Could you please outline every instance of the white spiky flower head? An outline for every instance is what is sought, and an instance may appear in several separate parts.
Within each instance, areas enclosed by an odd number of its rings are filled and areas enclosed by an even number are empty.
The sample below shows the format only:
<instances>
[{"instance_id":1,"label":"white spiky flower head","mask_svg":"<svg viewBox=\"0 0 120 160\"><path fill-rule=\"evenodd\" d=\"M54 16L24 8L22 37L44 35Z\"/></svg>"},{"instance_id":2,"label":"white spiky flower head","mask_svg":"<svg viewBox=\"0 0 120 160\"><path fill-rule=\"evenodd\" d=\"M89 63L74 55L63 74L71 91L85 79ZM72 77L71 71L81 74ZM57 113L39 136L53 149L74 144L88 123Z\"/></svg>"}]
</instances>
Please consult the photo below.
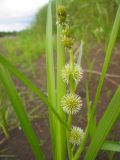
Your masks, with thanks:
<instances>
[{"instance_id":1,"label":"white spiky flower head","mask_svg":"<svg viewBox=\"0 0 120 160\"><path fill-rule=\"evenodd\" d=\"M73 66L72 70L69 64L66 64L62 71L61 76L64 82L68 84L69 82L70 76L72 76L72 77L77 84L82 78L83 76L83 71L81 67L79 65L75 64L74 63L74 68Z\"/></svg>"},{"instance_id":2,"label":"white spiky flower head","mask_svg":"<svg viewBox=\"0 0 120 160\"><path fill-rule=\"evenodd\" d=\"M83 129L82 129L79 127L73 126L70 133L70 143L74 145L80 145L83 140L84 136L84 132Z\"/></svg>"},{"instance_id":3,"label":"white spiky flower head","mask_svg":"<svg viewBox=\"0 0 120 160\"><path fill-rule=\"evenodd\" d=\"M76 94L72 93L70 94L68 94L63 97L61 101L61 105L63 109L63 111L67 113L68 114L73 114L71 115L78 113L80 111L82 104L82 102L81 97Z\"/></svg>"},{"instance_id":4,"label":"white spiky flower head","mask_svg":"<svg viewBox=\"0 0 120 160\"><path fill-rule=\"evenodd\" d=\"M71 73L70 65L68 64L66 64L64 68L62 70L62 74L61 75L64 82L68 84L70 75Z\"/></svg>"},{"instance_id":5,"label":"white spiky flower head","mask_svg":"<svg viewBox=\"0 0 120 160\"><path fill-rule=\"evenodd\" d=\"M81 67L77 64L75 64L72 74L73 76L73 78L76 82L77 83L82 79L83 75L83 71Z\"/></svg>"}]
</instances>

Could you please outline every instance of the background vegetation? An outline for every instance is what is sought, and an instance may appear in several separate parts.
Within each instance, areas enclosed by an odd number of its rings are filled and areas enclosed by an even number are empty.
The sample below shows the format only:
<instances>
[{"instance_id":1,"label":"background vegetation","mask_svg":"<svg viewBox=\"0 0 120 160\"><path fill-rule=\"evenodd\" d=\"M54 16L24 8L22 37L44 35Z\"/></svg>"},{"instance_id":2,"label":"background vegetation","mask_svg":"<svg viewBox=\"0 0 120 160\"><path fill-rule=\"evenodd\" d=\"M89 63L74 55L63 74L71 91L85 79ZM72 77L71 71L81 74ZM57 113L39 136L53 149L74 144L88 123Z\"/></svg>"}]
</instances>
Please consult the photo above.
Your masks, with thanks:
<instances>
[{"instance_id":1,"label":"background vegetation","mask_svg":"<svg viewBox=\"0 0 120 160\"><path fill-rule=\"evenodd\" d=\"M20 96L22 95L20 90L22 85L18 85L16 79L12 80L12 78L17 78L34 93L41 99L43 103L49 107L48 111L50 116L50 131L52 139L53 145L53 150L58 157L57 159L63 159L65 150L63 146L65 147L61 137L63 136L62 131L65 135L65 133L61 127L64 122L62 112L58 109L56 114L56 99L57 99L57 105L60 106L61 97L65 94L64 86L62 84L61 79L60 72L64 65L65 59L65 55L61 56L62 49L60 40L61 32L57 32L57 36L55 32L60 30L56 26L56 22L55 5L52 1L52 7L53 17L51 16L51 6L44 6L37 14L35 19L32 23L30 27L25 30L18 33L15 32L11 33L1 33L0 44L0 53L5 55L4 56L0 55L0 78L3 85L6 90L6 93L12 103L13 108L26 135L36 157L40 158L42 153L39 149L39 143L37 140L32 127L30 123L31 117L30 113L28 113L28 118L26 114L26 109L24 109L24 101L21 101ZM119 27L119 20L120 6L118 12L117 11L119 1L111 0L112 1L104 0L97 0L99 1L91 0L71 0L69 1L65 0L64 3L66 7L67 13L69 14L70 26L72 26L72 33L75 38L75 44L73 48L73 51L79 50L80 42L81 42L80 52L78 62L81 58L82 52L84 57L87 61L87 67L88 71L92 71L94 62L95 59L90 55L93 48L97 48L100 49L99 44L104 48L105 48L106 54L102 53L102 61L105 56L105 62L99 62L100 65L103 64L103 70L99 73L100 77L99 84L98 81L98 76L96 79L98 86L97 90L93 96L95 96L94 100L89 97L89 83L91 79L91 74L88 78L83 86L85 90L86 94L86 105L89 109L88 110L88 126L86 129L85 140L83 141L82 148L79 148L74 160L78 159L85 145L87 138L89 132L90 136L94 138L91 144L88 149L86 156L86 160L90 157L95 157L100 149L114 123L117 118L120 111L119 108L119 99L120 91L119 87L113 99L109 95L110 99L112 99L104 115L101 119L100 123L97 124L99 126L94 137L94 127L96 127L96 120L97 118L95 114L97 105L99 99L103 84L106 74L112 55L112 51L117 37L119 42L119 34L117 35ZM7 130L9 115L9 103L4 103L6 96L4 99L4 95L1 88L1 95L3 94L3 101L1 97L0 109L1 113L0 118L2 119L1 128L8 139L9 137L8 128ZM47 96L39 90L42 86L39 88L26 78L26 74L29 70L30 71L28 75L32 77L36 77L36 81L40 78L40 82L43 77L47 78ZM46 67L40 64L43 60L37 64L38 60L41 55L45 55L46 52L46 57L47 63ZM43 68L47 70L47 77L46 77L45 72L42 78L35 76L38 74L35 69L43 70ZM54 58L53 53L56 53L57 49L57 58L58 58L56 69L57 67L57 74L54 75ZM18 67L23 70L27 69L24 74L17 70ZM54 120L53 111L60 121L55 122L57 119ZM54 133L57 132L57 139L54 138ZM52 18L53 18L53 37L52 34ZM47 7L48 7L48 15L47 22L46 24L47 11ZM116 12L118 13L115 22L114 21ZM31 111L34 111L35 108L33 104ZM6 109L4 111L3 109L4 104L6 105ZM54 47L54 52L52 52L52 43ZM57 114L57 113L62 117L62 121ZM57 123L55 131L54 128L55 123ZM109 120L111 120L111 125L109 125ZM11 78L11 74L13 75L16 76ZM46 38L45 35L46 29L47 31ZM57 90L55 91L56 86L57 81ZM17 84L20 88L16 88ZM18 122L14 122L18 126ZM57 41L57 48L56 47L56 39ZM33 101L36 101L33 96ZM96 54L95 57L100 56ZM10 75L7 71L7 70L11 73ZM57 75L56 79L53 77ZM56 98L56 91L58 97ZM116 108L114 111L114 104ZM46 85L45 81L42 82ZM112 30L112 28L114 22L114 26ZM45 43L47 38L47 44ZM31 75L31 70L33 75ZM27 99L25 97L25 102ZM10 64L14 64L13 66ZM37 145L36 147L35 142ZM17 68L15 66L16 64ZM104 150L104 144L103 147Z\"/></svg>"},{"instance_id":2,"label":"background vegetation","mask_svg":"<svg viewBox=\"0 0 120 160\"><path fill-rule=\"evenodd\" d=\"M68 12L70 21L72 27L72 31L74 35L76 42L81 39L85 42L86 54L91 47L95 47L98 43L103 42L107 43L113 22L119 2L119 0L97 0L99 1L93 0L73 0L68 0L70 1L65 0L64 3ZM46 22L47 10L47 6L44 6L37 14L35 19L32 23L30 27L30 28L18 33L15 32L11 33L0 33L2 37L4 36L1 41L2 41L3 48L6 48L6 55L7 53L9 59L16 64L23 62L24 64L24 62L30 66L32 61L42 54L45 53L45 38ZM53 19L53 31L54 35L53 40L53 45L55 40L56 26L56 22L55 5L53 1L52 5ZM9 38L9 35L13 35L11 36ZM93 41L95 42L93 46ZM120 33L118 36L119 37Z\"/></svg>"}]
</instances>

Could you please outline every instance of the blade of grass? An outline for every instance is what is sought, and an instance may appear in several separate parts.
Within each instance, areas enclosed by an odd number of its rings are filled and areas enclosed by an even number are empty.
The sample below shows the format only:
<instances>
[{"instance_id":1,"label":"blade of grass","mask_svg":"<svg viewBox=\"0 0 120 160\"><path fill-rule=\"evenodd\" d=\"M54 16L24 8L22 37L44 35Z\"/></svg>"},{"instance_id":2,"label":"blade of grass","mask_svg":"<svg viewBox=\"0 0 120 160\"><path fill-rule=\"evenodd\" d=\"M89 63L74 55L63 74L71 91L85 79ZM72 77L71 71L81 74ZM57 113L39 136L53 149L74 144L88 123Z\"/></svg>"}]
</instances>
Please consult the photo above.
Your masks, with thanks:
<instances>
[{"instance_id":1,"label":"blade of grass","mask_svg":"<svg viewBox=\"0 0 120 160\"><path fill-rule=\"evenodd\" d=\"M89 121L85 131L85 135L84 139L82 143L78 149L75 155L72 160L78 160L85 147L85 145L87 141L89 133L89 128L91 125L90 121ZM119 87L118 90L117 90L115 95L118 95L113 97L115 100L115 98L119 100L119 98L118 98L120 95L119 96L120 92L120 91ZM112 108L110 112L109 111L108 109L107 113L112 114L112 109L114 109L114 106L110 107ZM100 136L102 133L103 132L99 132ZM105 123L107 120L106 118ZM112 118L112 117L113 116L109 117ZM109 119L108 122L110 122ZM103 124L104 126L104 121ZM88 159L91 160L93 159ZM117 103L119 103L118 101Z\"/></svg>"},{"instance_id":2,"label":"blade of grass","mask_svg":"<svg viewBox=\"0 0 120 160\"><path fill-rule=\"evenodd\" d=\"M115 20L113 26L112 31L110 37L110 38L106 52L106 54L104 62L102 69L102 71L99 82L95 96L92 108L92 113L90 119L90 123L93 123L96 128L95 120L96 118L94 114L95 114L98 101L100 97L100 95L102 88L106 73L109 66L110 61L112 56L112 53L115 43L119 29L120 25L120 7L119 5L117 12Z\"/></svg>"},{"instance_id":3,"label":"blade of grass","mask_svg":"<svg viewBox=\"0 0 120 160\"><path fill-rule=\"evenodd\" d=\"M66 90L65 85L62 80L61 77L61 71L63 68L65 64L65 53L63 45L61 43L61 39L62 27L57 24L57 110L60 115L64 121L66 121L66 117L65 114L61 108L61 98L66 94ZM55 132L57 132L56 141L56 160L65 160L66 158L66 131L63 125L58 121L57 122L57 128L56 126L57 131ZM56 0L56 9L60 4L61 6L61 0Z\"/></svg>"},{"instance_id":4,"label":"blade of grass","mask_svg":"<svg viewBox=\"0 0 120 160\"><path fill-rule=\"evenodd\" d=\"M102 71L99 82L95 97L93 105L93 114L95 113L97 104L99 99L103 84L107 70L112 56L112 53L115 43L119 29L120 25L120 4L116 15L116 16L112 30L110 37L110 38L106 52L106 54L103 66Z\"/></svg>"},{"instance_id":5,"label":"blade of grass","mask_svg":"<svg viewBox=\"0 0 120 160\"><path fill-rule=\"evenodd\" d=\"M91 106L92 104L90 100L89 91L88 82L86 79L86 100L87 110L88 122L89 124L91 113L92 115L92 110ZM90 123L89 129L89 133L91 138L94 136L94 132L96 127L96 119L95 118L93 119L94 123ZM95 124L95 125L94 126L94 124Z\"/></svg>"},{"instance_id":6,"label":"blade of grass","mask_svg":"<svg viewBox=\"0 0 120 160\"><path fill-rule=\"evenodd\" d=\"M120 114L120 88L118 88L115 94L107 108L105 112L97 126L96 131L91 143L88 148L85 158L85 160L94 160L97 155L98 151L101 149L102 145L111 129L112 129L112 127L115 122Z\"/></svg>"},{"instance_id":7,"label":"blade of grass","mask_svg":"<svg viewBox=\"0 0 120 160\"><path fill-rule=\"evenodd\" d=\"M49 0L48 8L47 12L47 16L46 33L46 60L47 76L47 85L48 95L48 99L51 103L51 104L54 108L55 110L56 108L56 100L55 81L54 64L53 50L52 37L53 39L52 34L52 17L51 4L51 0ZM55 152L56 136L55 132L56 130L55 125L56 127L56 121L55 116L49 107L48 106L49 112L49 117L50 127L50 131L52 143L52 146L53 156L55 160Z\"/></svg>"},{"instance_id":8,"label":"blade of grass","mask_svg":"<svg viewBox=\"0 0 120 160\"><path fill-rule=\"evenodd\" d=\"M9 72L10 72L14 75L26 86L36 95L39 97L46 106L50 106L49 107L53 113L54 113L56 117L65 127L66 128L68 128L66 122L64 121L63 120L59 114L54 108L48 100L46 96L40 91L40 89L27 78L26 75L21 72L15 67L6 59L1 55L0 56L0 62L3 66L9 70Z\"/></svg>"},{"instance_id":9,"label":"blade of grass","mask_svg":"<svg viewBox=\"0 0 120 160\"><path fill-rule=\"evenodd\" d=\"M91 108L91 103L90 99L89 90L88 81L86 79L86 100L87 110L88 122L90 120Z\"/></svg>"},{"instance_id":10,"label":"blade of grass","mask_svg":"<svg viewBox=\"0 0 120 160\"><path fill-rule=\"evenodd\" d=\"M83 47L84 43L82 39L81 41L80 48L79 56L78 57L77 64L81 66L81 62L83 53Z\"/></svg>"},{"instance_id":11,"label":"blade of grass","mask_svg":"<svg viewBox=\"0 0 120 160\"><path fill-rule=\"evenodd\" d=\"M65 57L64 52L60 43L61 43L59 38L58 36L57 47L58 47L57 52L58 57L57 58L57 110L60 115L65 122L66 119L65 114L61 108L61 99L65 94L66 92L65 85L62 80L61 77L61 71L65 64ZM57 160L64 160L65 158L66 142L66 134L65 134L66 132L64 127L58 120L57 127L57 134L58 132L57 139ZM58 28L58 34L60 37L61 30L62 29Z\"/></svg>"},{"instance_id":12,"label":"blade of grass","mask_svg":"<svg viewBox=\"0 0 120 160\"><path fill-rule=\"evenodd\" d=\"M37 160L43 160L44 158L41 148L38 142L39 142L37 138L30 122L25 111L24 106L17 92L15 87L9 74L8 71L5 70L1 64L0 66L0 79L2 82L4 86L6 93L10 100L12 104L14 110L20 122L22 128L27 138L29 143L31 146L33 152Z\"/></svg>"},{"instance_id":13,"label":"blade of grass","mask_svg":"<svg viewBox=\"0 0 120 160\"><path fill-rule=\"evenodd\" d=\"M105 141L102 146L101 149L107 151L105 150L109 151L120 152L120 142L110 141Z\"/></svg>"}]
</instances>

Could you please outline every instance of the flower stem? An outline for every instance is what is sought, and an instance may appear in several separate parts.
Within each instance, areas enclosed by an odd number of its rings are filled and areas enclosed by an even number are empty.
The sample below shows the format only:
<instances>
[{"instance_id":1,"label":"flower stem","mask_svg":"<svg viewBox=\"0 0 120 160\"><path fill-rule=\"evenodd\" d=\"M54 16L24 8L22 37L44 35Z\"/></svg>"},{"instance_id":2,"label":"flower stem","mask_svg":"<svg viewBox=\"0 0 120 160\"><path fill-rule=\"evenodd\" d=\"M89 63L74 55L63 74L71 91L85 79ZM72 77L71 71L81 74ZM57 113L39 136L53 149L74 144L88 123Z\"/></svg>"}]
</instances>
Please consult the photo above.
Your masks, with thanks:
<instances>
[{"instance_id":1,"label":"flower stem","mask_svg":"<svg viewBox=\"0 0 120 160\"><path fill-rule=\"evenodd\" d=\"M67 144L68 154L69 160L73 159L72 158L72 153L70 143L69 141L70 137L70 133L72 122L72 115L70 114L68 118L68 124L69 130L67 132Z\"/></svg>"},{"instance_id":2,"label":"flower stem","mask_svg":"<svg viewBox=\"0 0 120 160\"><path fill-rule=\"evenodd\" d=\"M74 56L72 50L72 49L68 52L70 52L70 66L72 70L74 67Z\"/></svg>"},{"instance_id":3,"label":"flower stem","mask_svg":"<svg viewBox=\"0 0 120 160\"><path fill-rule=\"evenodd\" d=\"M75 145L75 143L72 148L72 157L74 155Z\"/></svg>"},{"instance_id":4,"label":"flower stem","mask_svg":"<svg viewBox=\"0 0 120 160\"><path fill-rule=\"evenodd\" d=\"M72 71L74 68L74 56L72 50L73 49L69 50L70 56L70 67ZM75 90L74 79L73 80L72 76L70 76L70 91L72 94Z\"/></svg>"}]
</instances>

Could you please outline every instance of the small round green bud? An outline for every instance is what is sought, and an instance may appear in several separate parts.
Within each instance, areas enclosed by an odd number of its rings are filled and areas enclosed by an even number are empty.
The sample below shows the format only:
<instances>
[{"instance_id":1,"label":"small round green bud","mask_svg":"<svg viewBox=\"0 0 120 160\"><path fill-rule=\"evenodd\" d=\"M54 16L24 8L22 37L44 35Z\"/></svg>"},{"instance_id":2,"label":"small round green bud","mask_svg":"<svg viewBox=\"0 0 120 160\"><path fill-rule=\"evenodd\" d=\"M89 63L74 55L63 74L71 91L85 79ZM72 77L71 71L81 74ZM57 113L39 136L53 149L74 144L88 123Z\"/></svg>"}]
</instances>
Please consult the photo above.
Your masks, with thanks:
<instances>
[{"instance_id":1,"label":"small round green bud","mask_svg":"<svg viewBox=\"0 0 120 160\"><path fill-rule=\"evenodd\" d=\"M70 37L71 33L70 27L67 25L62 31L62 35L68 37Z\"/></svg>"},{"instance_id":2,"label":"small round green bud","mask_svg":"<svg viewBox=\"0 0 120 160\"><path fill-rule=\"evenodd\" d=\"M57 23L60 25L64 25L66 20L66 17L62 16L59 16L58 19Z\"/></svg>"},{"instance_id":3,"label":"small round green bud","mask_svg":"<svg viewBox=\"0 0 120 160\"><path fill-rule=\"evenodd\" d=\"M72 48L74 41L74 39L70 37L64 36L63 36L61 40L63 44L66 48Z\"/></svg>"},{"instance_id":4,"label":"small round green bud","mask_svg":"<svg viewBox=\"0 0 120 160\"><path fill-rule=\"evenodd\" d=\"M66 20L66 14L65 7L64 6L60 6L58 7L56 13L57 11L57 24L62 25L64 25Z\"/></svg>"},{"instance_id":5,"label":"small round green bud","mask_svg":"<svg viewBox=\"0 0 120 160\"><path fill-rule=\"evenodd\" d=\"M66 17L66 11L64 6L58 6L57 10L57 14L58 18L60 16L62 16Z\"/></svg>"}]
</instances>

